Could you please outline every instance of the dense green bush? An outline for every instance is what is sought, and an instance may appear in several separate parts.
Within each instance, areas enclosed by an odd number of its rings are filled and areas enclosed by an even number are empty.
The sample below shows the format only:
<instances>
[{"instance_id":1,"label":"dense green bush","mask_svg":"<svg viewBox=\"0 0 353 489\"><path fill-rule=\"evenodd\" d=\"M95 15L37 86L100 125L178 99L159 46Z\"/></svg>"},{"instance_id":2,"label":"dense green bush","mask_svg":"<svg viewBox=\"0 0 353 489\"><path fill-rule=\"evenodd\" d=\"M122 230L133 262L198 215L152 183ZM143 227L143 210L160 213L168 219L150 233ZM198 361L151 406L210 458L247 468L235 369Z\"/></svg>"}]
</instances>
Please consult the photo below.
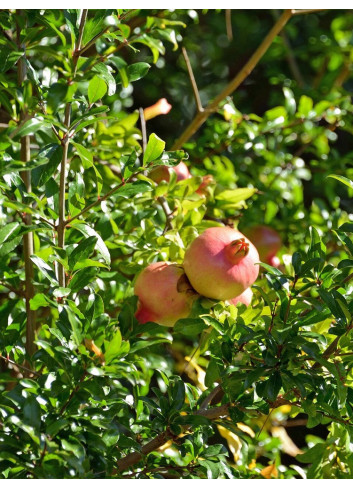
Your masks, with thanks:
<instances>
[{"instance_id":1,"label":"dense green bush","mask_svg":"<svg viewBox=\"0 0 353 489\"><path fill-rule=\"evenodd\" d=\"M0 472L2 478L353 478L353 394L352 361L353 176L352 153L353 118L351 65L353 15L349 12L242 11L50 10L0 10L0 223ZM245 231L258 223L273 227L283 238L278 269L263 262L250 307L198 297L189 316L169 328L153 323L139 324L135 317L137 303L133 285L139 272L154 261L182 263L187 246L206 228L227 225ZM175 166L183 159L193 176L177 182L175 173L158 184L150 178L150 169L162 165ZM170 113L145 122L142 110L164 96L173 105ZM204 109L198 111L180 43L187 49ZM212 175L203 194L197 192L204 176ZM266 47L263 40L274 24L276 29ZM240 72L239 84L230 82Z\"/></svg>"}]
</instances>

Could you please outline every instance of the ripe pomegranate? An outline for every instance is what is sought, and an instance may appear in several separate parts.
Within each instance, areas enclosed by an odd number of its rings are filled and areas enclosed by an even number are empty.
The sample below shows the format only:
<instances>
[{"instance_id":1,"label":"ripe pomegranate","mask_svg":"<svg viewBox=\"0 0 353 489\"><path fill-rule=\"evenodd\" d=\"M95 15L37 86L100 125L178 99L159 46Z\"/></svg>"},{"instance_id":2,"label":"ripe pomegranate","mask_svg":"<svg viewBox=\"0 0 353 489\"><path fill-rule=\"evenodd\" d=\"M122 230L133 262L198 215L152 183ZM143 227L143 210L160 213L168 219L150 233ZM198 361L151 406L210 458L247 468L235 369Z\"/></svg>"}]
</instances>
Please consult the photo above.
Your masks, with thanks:
<instances>
[{"instance_id":1,"label":"ripe pomegranate","mask_svg":"<svg viewBox=\"0 0 353 489\"><path fill-rule=\"evenodd\" d=\"M282 245L282 241L280 236L273 228L263 225L258 225L250 228L245 231L247 235L256 245L261 261L277 268L280 264L280 260L276 255L280 249Z\"/></svg>"},{"instance_id":2,"label":"ripe pomegranate","mask_svg":"<svg viewBox=\"0 0 353 489\"><path fill-rule=\"evenodd\" d=\"M180 162L179 164L172 168L165 166L159 166L151 170L149 177L157 183L159 183L164 180L169 183L170 177L170 172L174 170L177 175L177 181L185 180L192 177L191 173L190 173L188 168L184 162Z\"/></svg>"},{"instance_id":3,"label":"ripe pomegranate","mask_svg":"<svg viewBox=\"0 0 353 489\"><path fill-rule=\"evenodd\" d=\"M250 287L243 292L243 293L238 296L234 298L229 300L230 303L236 306L236 305L240 303L244 304L248 307L251 303L253 295L253 293Z\"/></svg>"},{"instance_id":4,"label":"ripe pomegranate","mask_svg":"<svg viewBox=\"0 0 353 489\"><path fill-rule=\"evenodd\" d=\"M228 300L238 296L254 283L259 273L259 266L255 264L259 261L259 256L255 247L242 233L229 227L215 227L207 229L191 243L185 254L184 265L185 272L193 288L200 294L210 298L221 300Z\"/></svg>"},{"instance_id":5,"label":"ripe pomegranate","mask_svg":"<svg viewBox=\"0 0 353 489\"><path fill-rule=\"evenodd\" d=\"M178 319L187 317L191 310L191 306L196 294L193 290L186 276L182 267L176 264L170 264L166 262L158 262L149 265L141 272L136 281L134 291L139 299L139 304L136 317L141 324L151 321L166 326L173 326Z\"/></svg>"}]
</instances>

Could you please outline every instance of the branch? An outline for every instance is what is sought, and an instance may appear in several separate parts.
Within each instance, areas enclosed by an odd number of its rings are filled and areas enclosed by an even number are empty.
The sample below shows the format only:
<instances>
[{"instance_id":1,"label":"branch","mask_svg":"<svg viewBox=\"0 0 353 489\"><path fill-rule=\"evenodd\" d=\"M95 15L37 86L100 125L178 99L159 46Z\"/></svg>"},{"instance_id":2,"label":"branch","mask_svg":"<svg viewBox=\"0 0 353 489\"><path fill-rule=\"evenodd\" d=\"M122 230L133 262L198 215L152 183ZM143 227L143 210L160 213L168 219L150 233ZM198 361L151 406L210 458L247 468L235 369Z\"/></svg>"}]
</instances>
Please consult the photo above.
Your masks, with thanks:
<instances>
[{"instance_id":1,"label":"branch","mask_svg":"<svg viewBox=\"0 0 353 489\"><path fill-rule=\"evenodd\" d=\"M226 9L225 12L226 29L228 40L231 42L233 39L233 35L231 19L231 9Z\"/></svg>"},{"instance_id":2,"label":"branch","mask_svg":"<svg viewBox=\"0 0 353 489\"><path fill-rule=\"evenodd\" d=\"M300 9L302 10L297 9L299 10L294 10L292 15L295 16L305 14L315 13L325 11L329 9Z\"/></svg>"},{"instance_id":3,"label":"branch","mask_svg":"<svg viewBox=\"0 0 353 489\"><path fill-rule=\"evenodd\" d=\"M26 315L26 352L30 357L34 354L36 347L34 342L35 338L35 333L36 313L30 307L30 301L34 296L34 272L33 263L30 257L34 254L33 237L33 232L28 232L23 237L23 249L25 269L25 293ZM20 27L17 23L17 39L18 49L24 52L18 62L18 84L20 88L27 77L27 66L25 62L26 48L25 43L21 44ZM20 148L21 161L26 163L30 161L31 156L30 151L30 136L25 136L20 139L21 150ZM31 170L21 172L21 176L24 182L27 194L31 193L32 189L31 180ZM31 213L24 213L23 220L27 226L32 226L32 217ZM30 118L25 105L21 113L21 122ZM26 202L29 207L32 203ZM20 9L17 14L21 15Z\"/></svg>"},{"instance_id":4,"label":"branch","mask_svg":"<svg viewBox=\"0 0 353 489\"><path fill-rule=\"evenodd\" d=\"M165 197L161 196L159 198L158 196L158 201L160 204L164 212L166 217L166 221L165 226L163 232L164 236L165 232L173 228L172 224L173 214Z\"/></svg>"},{"instance_id":5,"label":"branch","mask_svg":"<svg viewBox=\"0 0 353 489\"><path fill-rule=\"evenodd\" d=\"M87 50L103 35L108 31L110 26L108 26L99 33L90 41L83 47L78 51L79 56L80 56Z\"/></svg>"},{"instance_id":6,"label":"branch","mask_svg":"<svg viewBox=\"0 0 353 489\"><path fill-rule=\"evenodd\" d=\"M65 241L65 202L66 180L66 173L69 139L69 133L71 113L71 104L69 101L65 107L65 119L64 124L67 129L67 133L62 140L63 152L60 170L59 204L59 217L57 229L58 233L58 247L64 249ZM73 77L75 77L77 68L77 64L80 54L80 50L86 19L87 19L88 9L83 9L81 17L78 38L73 55ZM62 264L58 262L58 279L60 287L65 287L66 280L65 279L65 271Z\"/></svg>"},{"instance_id":7,"label":"branch","mask_svg":"<svg viewBox=\"0 0 353 489\"><path fill-rule=\"evenodd\" d=\"M234 92L240 85L251 73L260 60L265 54L275 38L293 15L293 10L287 8L275 24L269 33L245 65L236 76L214 100L206 107L202 113L197 113L193 120L174 144L172 150L180 149L184 143L188 141L207 119L208 117L218 109L219 103L223 101L228 96Z\"/></svg>"},{"instance_id":8,"label":"branch","mask_svg":"<svg viewBox=\"0 0 353 489\"><path fill-rule=\"evenodd\" d=\"M74 216L68 219L64 222L64 228L68 225L73 221L77 219L91 209L102 202L106 200L112 195L119 189L127 183L128 183L139 174L142 170L136 172L129 177L126 181L122 181L122 182L115 186L107 193L103 196L101 197L91 204L87 206Z\"/></svg>"},{"instance_id":9,"label":"branch","mask_svg":"<svg viewBox=\"0 0 353 489\"><path fill-rule=\"evenodd\" d=\"M219 393L223 392L224 395L223 389L221 385L217 385L206 398L205 398L200 407L202 409L206 408Z\"/></svg>"},{"instance_id":10,"label":"branch","mask_svg":"<svg viewBox=\"0 0 353 489\"><path fill-rule=\"evenodd\" d=\"M67 401L62 407L59 413L60 416L63 416L62 415L71 401L74 396L78 391L82 383L86 377L87 376L87 372L85 370L74 389L71 392L69 397Z\"/></svg>"},{"instance_id":11,"label":"branch","mask_svg":"<svg viewBox=\"0 0 353 489\"><path fill-rule=\"evenodd\" d=\"M7 282L0 281L0 286L1 286L8 289L10 291L16 294L17 295L25 298L26 297L26 293L24 291L17 289L16 289L9 284L5 283Z\"/></svg>"},{"instance_id":12,"label":"branch","mask_svg":"<svg viewBox=\"0 0 353 489\"><path fill-rule=\"evenodd\" d=\"M141 448L140 452L134 452L129 454L118 461L117 464L119 472L122 472L131 466L141 461L143 457L156 450L168 441L177 437L167 427L167 430L160 434ZM193 414L202 416L208 419L213 420L228 415L230 405L232 404L228 403L218 407L209 409L200 409ZM183 425L184 432L188 429L190 425Z\"/></svg>"},{"instance_id":13,"label":"branch","mask_svg":"<svg viewBox=\"0 0 353 489\"><path fill-rule=\"evenodd\" d=\"M183 46L182 49L182 53L187 67L188 73L192 87L194 95L196 105L197 109L197 112L200 113L204 111L201 101L195 78L193 72L192 67L186 50Z\"/></svg>"},{"instance_id":14,"label":"branch","mask_svg":"<svg viewBox=\"0 0 353 489\"><path fill-rule=\"evenodd\" d=\"M36 376L40 376L42 374L39 372L37 372L30 369L13 361L6 357L0 354L0 359L1 359L10 364L16 366L16 367L25 371L31 374Z\"/></svg>"},{"instance_id":15,"label":"branch","mask_svg":"<svg viewBox=\"0 0 353 489\"><path fill-rule=\"evenodd\" d=\"M142 138L142 143L143 153L144 155L147 145L147 136L146 123L144 115L144 109L140 107L139 110L140 122L141 126Z\"/></svg>"}]
</instances>

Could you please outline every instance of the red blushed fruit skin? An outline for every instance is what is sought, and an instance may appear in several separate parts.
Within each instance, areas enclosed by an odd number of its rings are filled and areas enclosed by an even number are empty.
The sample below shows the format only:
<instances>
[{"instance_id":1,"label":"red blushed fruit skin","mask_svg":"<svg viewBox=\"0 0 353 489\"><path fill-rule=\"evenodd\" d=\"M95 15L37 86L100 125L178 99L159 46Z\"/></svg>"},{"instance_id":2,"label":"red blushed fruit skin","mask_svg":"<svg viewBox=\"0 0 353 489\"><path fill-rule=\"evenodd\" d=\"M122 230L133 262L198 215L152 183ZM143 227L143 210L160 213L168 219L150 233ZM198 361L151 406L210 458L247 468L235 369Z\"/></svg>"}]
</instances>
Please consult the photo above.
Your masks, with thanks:
<instances>
[{"instance_id":1,"label":"red blushed fruit skin","mask_svg":"<svg viewBox=\"0 0 353 489\"><path fill-rule=\"evenodd\" d=\"M278 267L280 263L279 258L275 256L278 252L282 246L282 242L281 238L277 232L273 228L263 225L258 225L247 229L245 231L250 240L255 243L261 260L262 262L267 263L275 267Z\"/></svg>"},{"instance_id":2,"label":"red blushed fruit skin","mask_svg":"<svg viewBox=\"0 0 353 489\"><path fill-rule=\"evenodd\" d=\"M199 187L196 191L197 194L202 195L206 195L210 184L214 183L214 180L212 175L206 175L202 177L202 181Z\"/></svg>"},{"instance_id":3,"label":"red blushed fruit skin","mask_svg":"<svg viewBox=\"0 0 353 489\"><path fill-rule=\"evenodd\" d=\"M174 326L175 322L179 319L188 317L190 313L193 299L193 295L187 288L180 286L181 282L181 277L185 274L183 268L178 265L165 262L158 262L149 265L141 272L136 281L134 290L135 294L139 299L139 305L136 317L141 324L148 322L155 322L164 326Z\"/></svg>"},{"instance_id":4,"label":"red blushed fruit skin","mask_svg":"<svg viewBox=\"0 0 353 489\"><path fill-rule=\"evenodd\" d=\"M229 227L215 227L206 229L200 236L193 241L185 253L184 270L193 288L200 294L206 297L219 300L228 300L238 296L254 283L259 274L259 256L255 247L242 233Z\"/></svg>"},{"instance_id":5,"label":"red blushed fruit skin","mask_svg":"<svg viewBox=\"0 0 353 489\"><path fill-rule=\"evenodd\" d=\"M244 304L248 307L251 303L253 295L251 288L247 288L243 293L238 296L234 298L229 300L230 303L236 306L236 305L240 303Z\"/></svg>"},{"instance_id":6,"label":"red blushed fruit skin","mask_svg":"<svg viewBox=\"0 0 353 489\"><path fill-rule=\"evenodd\" d=\"M150 172L149 177L154 181L159 184L163 180L169 183L170 177L170 171L174 170L177 175L177 181L185 180L192 177L191 173L190 173L188 168L184 162L180 162L179 164L172 168L165 166L160 166L154 169Z\"/></svg>"}]
</instances>

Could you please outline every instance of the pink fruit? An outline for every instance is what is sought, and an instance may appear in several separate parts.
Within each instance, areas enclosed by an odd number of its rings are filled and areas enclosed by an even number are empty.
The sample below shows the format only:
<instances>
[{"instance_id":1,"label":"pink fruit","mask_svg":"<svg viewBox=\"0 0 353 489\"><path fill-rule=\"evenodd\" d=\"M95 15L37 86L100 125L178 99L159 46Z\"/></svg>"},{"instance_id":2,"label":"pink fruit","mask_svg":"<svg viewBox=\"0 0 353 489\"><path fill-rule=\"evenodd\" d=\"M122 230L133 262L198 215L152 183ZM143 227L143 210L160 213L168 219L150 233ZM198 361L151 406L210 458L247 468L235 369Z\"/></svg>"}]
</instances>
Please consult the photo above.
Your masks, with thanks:
<instances>
[{"instance_id":1,"label":"pink fruit","mask_svg":"<svg viewBox=\"0 0 353 489\"><path fill-rule=\"evenodd\" d=\"M159 183L164 180L169 183L170 177L170 172L174 170L177 175L177 181L185 180L192 177L191 173L190 173L188 168L184 162L180 162L176 167L170 168L166 166L159 166L151 170L149 177L157 183Z\"/></svg>"},{"instance_id":2,"label":"pink fruit","mask_svg":"<svg viewBox=\"0 0 353 489\"><path fill-rule=\"evenodd\" d=\"M263 225L257 225L245 230L247 235L256 245L260 258L262 262L267 263L275 267L278 267L280 263L279 259L276 255L280 249L282 245L282 241L280 236L273 228Z\"/></svg>"},{"instance_id":3,"label":"pink fruit","mask_svg":"<svg viewBox=\"0 0 353 489\"><path fill-rule=\"evenodd\" d=\"M259 266L255 264L259 262L259 256L255 247L242 233L229 227L213 227L205 230L199 237L195 239L185 253L184 266L185 272L192 286L198 293L207 297L219 300L228 300L238 296L255 282L259 272Z\"/></svg>"},{"instance_id":4,"label":"pink fruit","mask_svg":"<svg viewBox=\"0 0 353 489\"><path fill-rule=\"evenodd\" d=\"M238 296L234 298L229 300L230 303L236 306L236 305L240 303L244 304L248 307L251 303L253 295L251 288L247 288L243 293Z\"/></svg>"},{"instance_id":5,"label":"pink fruit","mask_svg":"<svg viewBox=\"0 0 353 489\"><path fill-rule=\"evenodd\" d=\"M202 181L199 187L196 191L199 195L206 195L210 184L214 183L214 180L212 175L206 175L202 177Z\"/></svg>"},{"instance_id":6,"label":"pink fruit","mask_svg":"<svg viewBox=\"0 0 353 489\"><path fill-rule=\"evenodd\" d=\"M136 281L134 291L139 299L139 304L136 317L141 324L151 321L166 326L173 326L178 319L188 317L191 310L192 302L195 297L195 291L193 291L181 266L164 262L158 262L149 265L141 272Z\"/></svg>"}]
</instances>

